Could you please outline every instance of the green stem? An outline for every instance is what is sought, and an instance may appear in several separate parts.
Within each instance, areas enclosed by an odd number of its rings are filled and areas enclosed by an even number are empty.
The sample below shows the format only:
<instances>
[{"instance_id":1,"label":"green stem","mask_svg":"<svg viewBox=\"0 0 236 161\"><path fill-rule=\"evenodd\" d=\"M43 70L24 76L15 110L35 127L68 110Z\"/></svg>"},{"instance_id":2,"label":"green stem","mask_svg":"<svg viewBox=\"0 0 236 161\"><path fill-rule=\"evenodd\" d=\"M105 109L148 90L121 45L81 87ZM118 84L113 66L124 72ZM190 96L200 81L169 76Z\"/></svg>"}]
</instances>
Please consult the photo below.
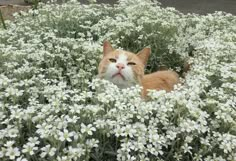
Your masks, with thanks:
<instances>
[{"instance_id":1,"label":"green stem","mask_svg":"<svg viewBox=\"0 0 236 161\"><path fill-rule=\"evenodd\" d=\"M32 8L37 9L39 1L38 0L34 0L34 7Z\"/></svg>"},{"instance_id":2,"label":"green stem","mask_svg":"<svg viewBox=\"0 0 236 161\"><path fill-rule=\"evenodd\" d=\"M7 29L6 26L2 13L1 8L0 11L0 18L3 25L3 28L6 29Z\"/></svg>"},{"instance_id":3,"label":"green stem","mask_svg":"<svg viewBox=\"0 0 236 161\"><path fill-rule=\"evenodd\" d=\"M171 146L171 149L166 158L166 160L169 160L170 158L173 154L175 145L177 144L175 143L179 141L177 139L175 142L174 140Z\"/></svg>"},{"instance_id":4,"label":"green stem","mask_svg":"<svg viewBox=\"0 0 236 161\"><path fill-rule=\"evenodd\" d=\"M86 148L86 156L85 161L89 161L90 159L90 154L87 147Z\"/></svg>"}]
</instances>

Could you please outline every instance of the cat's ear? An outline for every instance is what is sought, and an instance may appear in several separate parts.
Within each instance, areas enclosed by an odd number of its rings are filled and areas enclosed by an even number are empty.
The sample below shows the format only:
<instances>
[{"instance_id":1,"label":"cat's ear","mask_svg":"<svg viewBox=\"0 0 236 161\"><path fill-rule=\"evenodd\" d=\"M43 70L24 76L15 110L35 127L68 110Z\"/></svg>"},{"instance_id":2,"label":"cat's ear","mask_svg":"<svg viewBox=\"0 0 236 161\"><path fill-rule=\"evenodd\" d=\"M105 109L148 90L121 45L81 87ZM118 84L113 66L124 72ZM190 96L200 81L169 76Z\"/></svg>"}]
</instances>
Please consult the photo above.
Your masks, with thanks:
<instances>
[{"instance_id":1,"label":"cat's ear","mask_svg":"<svg viewBox=\"0 0 236 161\"><path fill-rule=\"evenodd\" d=\"M104 40L103 47L103 55L104 57L114 50L110 43L111 42L105 41Z\"/></svg>"},{"instance_id":2,"label":"cat's ear","mask_svg":"<svg viewBox=\"0 0 236 161\"><path fill-rule=\"evenodd\" d=\"M150 54L151 53L151 49L147 47L145 48L139 52L137 54L138 58L141 60L144 65L146 65L147 62Z\"/></svg>"}]
</instances>

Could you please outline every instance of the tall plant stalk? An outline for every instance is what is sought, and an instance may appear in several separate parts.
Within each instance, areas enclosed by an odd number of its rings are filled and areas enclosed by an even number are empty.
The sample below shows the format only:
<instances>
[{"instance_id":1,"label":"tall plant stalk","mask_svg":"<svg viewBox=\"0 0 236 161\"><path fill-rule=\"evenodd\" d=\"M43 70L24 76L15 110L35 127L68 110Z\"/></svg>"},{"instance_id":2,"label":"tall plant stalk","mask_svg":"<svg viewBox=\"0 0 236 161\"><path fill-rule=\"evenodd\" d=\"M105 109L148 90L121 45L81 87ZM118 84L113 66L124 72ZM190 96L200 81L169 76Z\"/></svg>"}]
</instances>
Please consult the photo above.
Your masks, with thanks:
<instances>
[{"instance_id":1,"label":"tall plant stalk","mask_svg":"<svg viewBox=\"0 0 236 161\"><path fill-rule=\"evenodd\" d=\"M3 23L3 28L6 29L7 29L6 26L2 13L1 8L0 10L0 18L2 25Z\"/></svg>"}]
</instances>

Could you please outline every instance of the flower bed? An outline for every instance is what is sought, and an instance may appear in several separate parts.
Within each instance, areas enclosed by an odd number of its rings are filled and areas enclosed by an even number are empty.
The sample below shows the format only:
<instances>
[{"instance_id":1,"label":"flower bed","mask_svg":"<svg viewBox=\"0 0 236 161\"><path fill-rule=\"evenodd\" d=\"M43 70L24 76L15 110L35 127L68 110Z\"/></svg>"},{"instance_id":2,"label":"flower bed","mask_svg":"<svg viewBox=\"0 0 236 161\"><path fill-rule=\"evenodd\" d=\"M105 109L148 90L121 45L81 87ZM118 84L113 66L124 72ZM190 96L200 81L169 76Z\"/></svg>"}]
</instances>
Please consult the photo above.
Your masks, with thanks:
<instances>
[{"instance_id":1,"label":"flower bed","mask_svg":"<svg viewBox=\"0 0 236 161\"><path fill-rule=\"evenodd\" d=\"M220 12L203 16L191 14L187 15L182 14L172 8L163 9L156 3L146 0L121 0L118 5L112 6L99 4L83 5L76 2L70 2L60 5L54 4L40 5L38 9L16 15L14 22L7 22L8 30L0 30L0 160L32 160L36 161L69 160L125 160L182 160L186 161L195 160L236 160L236 93L236 16ZM102 42L106 39L110 40L115 47L120 47L135 52L148 45L153 49L147 68L146 73L157 70L163 66L181 71L183 63L187 58L191 65L191 69L185 77L182 84L177 87L175 91L168 93L161 91L150 92L150 101L143 101L140 97L140 87L135 87L121 90L109 82L96 79L97 73L97 66L102 54Z\"/></svg>"}]
</instances>

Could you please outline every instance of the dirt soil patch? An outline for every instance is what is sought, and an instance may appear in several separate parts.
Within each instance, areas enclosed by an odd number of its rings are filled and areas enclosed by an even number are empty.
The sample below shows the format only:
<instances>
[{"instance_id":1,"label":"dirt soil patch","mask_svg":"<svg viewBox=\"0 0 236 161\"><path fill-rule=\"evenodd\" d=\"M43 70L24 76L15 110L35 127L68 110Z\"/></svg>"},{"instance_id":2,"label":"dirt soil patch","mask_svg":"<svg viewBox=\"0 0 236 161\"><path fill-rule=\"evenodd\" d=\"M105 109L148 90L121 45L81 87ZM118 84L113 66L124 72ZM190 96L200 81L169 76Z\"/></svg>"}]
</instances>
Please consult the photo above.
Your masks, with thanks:
<instances>
[{"instance_id":1,"label":"dirt soil patch","mask_svg":"<svg viewBox=\"0 0 236 161\"><path fill-rule=\"evenodd\" d=\"M0 9L3 15L3 18L6 20L13 20L14 16L13 18L13 13L22 11L26 11L30 9L31 7L32 6L28 6L12 5L7 5L5 6L0 6Z\"/></svg>"}]
</instances>

